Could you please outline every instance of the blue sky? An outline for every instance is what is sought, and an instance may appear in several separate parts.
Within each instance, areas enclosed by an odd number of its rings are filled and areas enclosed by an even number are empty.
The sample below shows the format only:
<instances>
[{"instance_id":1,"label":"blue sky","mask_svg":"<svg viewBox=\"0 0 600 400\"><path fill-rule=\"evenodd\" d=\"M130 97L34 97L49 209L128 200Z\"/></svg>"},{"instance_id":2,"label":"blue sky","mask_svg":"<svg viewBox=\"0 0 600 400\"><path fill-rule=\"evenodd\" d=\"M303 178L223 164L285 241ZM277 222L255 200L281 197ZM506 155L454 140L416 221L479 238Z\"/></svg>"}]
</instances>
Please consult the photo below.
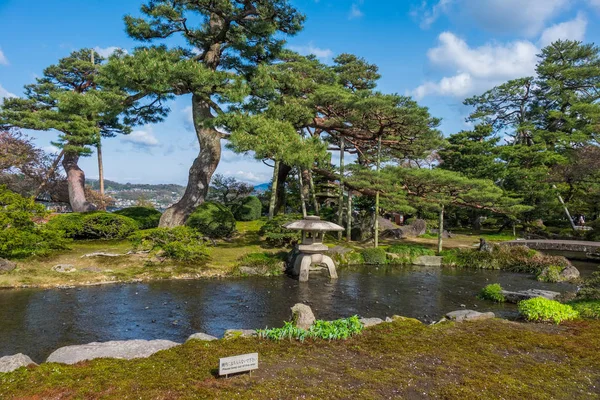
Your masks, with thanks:
<instances>
[{"instance_id":1,"label":"blue sky","mask_svg":"<svg viewBox=\"0 0 600 400\"><path fill-rule=\"evenodd\" d=\"M540 48L558 38L597 42L599 32L600 0L291 0L307 17L305 28L298 36L289 38L289 47L302 53L313 53L326 62L342 52L354 53L378 65L383 76L378 89L384 92L413 95L421 104L429 107L433 115L443 119L442 130L446 136L469 127L464 120L469 111L461 104L464 98L484 91L508 79L532 75ZM95 47L102 53L115 47L130 49L139 44L126 36L122 15L138 13L141 0L0 0L0 17L3 27L0 37L0 97L21 95L23 86L34 81L44 68L78 48ZM197 142L190 125L189 97L182 97L171 103L171 112L165 123L137 127L132 135L105 140L105 178L122 182L151 183L186 183L188 169L197 154ZM217 172L253 183L261 183L270 180L271 170L260 162L226 151ZM30 132L40 146L50 150L50 141L57 137L53 132ZM88 178L98 177L96 159L92 157L80 162Z\"/></svg>"}]
</instances>

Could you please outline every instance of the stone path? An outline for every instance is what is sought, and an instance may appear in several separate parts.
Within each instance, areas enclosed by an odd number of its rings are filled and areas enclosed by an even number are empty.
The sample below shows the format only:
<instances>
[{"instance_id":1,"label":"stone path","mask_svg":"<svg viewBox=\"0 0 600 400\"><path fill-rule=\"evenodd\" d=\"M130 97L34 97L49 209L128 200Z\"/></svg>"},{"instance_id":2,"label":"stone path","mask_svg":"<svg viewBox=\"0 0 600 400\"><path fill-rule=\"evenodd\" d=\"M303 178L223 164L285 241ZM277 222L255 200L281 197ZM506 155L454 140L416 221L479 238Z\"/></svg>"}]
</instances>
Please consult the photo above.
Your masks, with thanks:
<instances>
[{"instance_id":1,"label":"stone path","mask_svg":"<svg viewBox=\"0 0 600 400\"><path fill-rule=\"evenodd\" d=\"M570 251L592 253L600 253L600 242L582 241L556 240L517 240L501 243L508 245L524 245L532 249L539 250L549 250Z\"/></svg>"}]
</instances>

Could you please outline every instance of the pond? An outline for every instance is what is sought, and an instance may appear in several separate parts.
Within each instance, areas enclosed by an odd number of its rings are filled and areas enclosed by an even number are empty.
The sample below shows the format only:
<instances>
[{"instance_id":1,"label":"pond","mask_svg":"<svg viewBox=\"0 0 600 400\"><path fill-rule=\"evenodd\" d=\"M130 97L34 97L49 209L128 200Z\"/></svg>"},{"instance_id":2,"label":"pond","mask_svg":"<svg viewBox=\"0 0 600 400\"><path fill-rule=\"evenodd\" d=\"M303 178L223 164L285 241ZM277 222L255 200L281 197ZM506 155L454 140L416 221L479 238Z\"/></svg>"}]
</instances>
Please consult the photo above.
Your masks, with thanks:
<instances>
[{"instance_id":1,"label":"pond","mask_svg":"<svg viewBox=\"0 0 600 400\"><path fill-rule=\"evenodd\" d=\"M203 332L220 337L227 328L259 328L281 326L289 317L291 306L299 302L310 304L317 318L331 320L356 314L365 317L381 317L400 315L417 318L427 323L440 319L445 313L465 307L482 311L493 311L504 318L515 318L517 306L509 304L498 305L475 298L481 288L490 283L499 283L507 290L538 288L560 291L575 290L571 284L547 284L535 281L531 276L498 271L462 270L416 267L365 267L341 270L339 280L331 281L325 276L312 275L309 283L301 283L288 277L182 281L168 281L134 284L110 285L62 290L21 289L0 291L0 356L23 352L38 362L42 361L53 351L62 346L100 341L138 339L167 339L182 342L192 333ZM585 263L586 272L596 268L596 264Z\"/></svg>"}]
</instances>

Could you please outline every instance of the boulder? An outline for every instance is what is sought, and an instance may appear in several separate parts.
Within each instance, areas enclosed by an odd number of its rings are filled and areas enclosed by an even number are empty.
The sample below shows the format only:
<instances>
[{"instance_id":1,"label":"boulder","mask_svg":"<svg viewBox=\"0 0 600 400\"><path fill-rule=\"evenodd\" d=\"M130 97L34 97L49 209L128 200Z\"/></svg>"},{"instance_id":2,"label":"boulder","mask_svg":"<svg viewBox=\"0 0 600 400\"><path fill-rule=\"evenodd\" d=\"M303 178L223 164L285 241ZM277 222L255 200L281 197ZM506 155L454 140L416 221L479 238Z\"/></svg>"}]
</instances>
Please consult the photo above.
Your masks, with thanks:
<instances>
[{"instance_id":1,"label":"boulder","mask_svg":"<svg viewBox=\"0 0 600 400\"><path fill-rule=\"evenodd\" d=\"M542 271L538 276L539 280L550 282L565 282L577 279L580 277L580 273L574 265L569 264L569 265L563 268L557 275L555 270L561 267L552 267L554 266L545 267Z\"/></svg>"},{"instance_id":2,"label":"boulder","mask_svg":"<svg viewBox=\"0 0 600 400\"><path fill-rule=\"evenodd\" d=\"M30 365L37 365L27 356L20 353L15 355L9 356L5 356L0 358L0 373L8 373L22 367L26 367Z\"/></svg>"},{"instance_id":3,"label":"boulder","mask_svg":"<svg viewBox=\"0 0 600 400\"><path fill-rule=\"evenodd\" d=\"M95 342L83 345L76 345L63 347L56 350L48 357L47 362L53 362L67 364L75 364L82 361L103 358L129 359L146 358L160 351L168 349L180 345L177 343L166 340L131 340L125 341Z\"/></svg>"},{"instance_id":4,"label":"boulder","mask_svg":"<svg viewBox=\"0 0 600 400\"><path fill-rule=\"evenodd\" d=\"M0 258L0 272L8 272L12 271L16 268L17 264L13 262L2 258Z\"/></svg>"},{"instance_id":5,"label":"boulder","mask_svg":"<svg viewBox=\"0 0 600 400\"><path fill-rule=\"evenodd\" d=\"M421 256L417 258L416 258L414 262L414 265L423 266L441 266L442 264L442 257L438 256Z\"/></svg>"},{"instance_id":6,"label":"boulder","mask_svg":"<svg viewBox=\"0 0 600 400\"><path fill-rule=\"evenodd\" d=\"M308 330L313 324L316 320L311 308L307 305L299 303L291 308L292 313L292 317L291 319L295 326L302 329Z\"/></svg>"},{"instance_id":7,"label":"boulder","mask_svg":"<svg viewBox=\"0 0 600 400\"><path fill-rule=\"evenodd\" d=\"M227 340L229 339L244 338L256 337L258 335L257 334L256 330L238 329L229 329L225 331L224 336L223 338Z\"/></svg>"},{"instance_id":8,"label":"boulder","mask_svg":"<svg viewBox=\"0 0 600 400\"><path fill-rule=\"evenodd\" d=\"M259 270L256 268L244 266L240 266L242 267L239 267L239 272L244 275L259 275L261 274Z\"/></svg>"},{"instance_id":9,"label":"boulder","mask_svg":"<svg viewBox=\"0 0 600 400\"><path fill-rule=\"evenodd\" d=\"M373 326L380 324L384 322L385 321L380 318L361 318L360 321L363 325L365 328Z\"/></svg>"},{"instance_id":10,"label":"boulder","mask_svg":"<svg viewBox=\"0 0 600 400\"><path fill-rule=\"evenodd\" d=\"M204 333L195 333L188 337L187 341L193 340L208 341L213 341L218 340L218 338Z\"/></svg>"},{"instance_id":11,"label":"boulder","mask_svg":"<svg viewBox=\"0 0 600 400\"><path fill-rule=\"evenodd\" d=\"M76 271L76 270L73 265L67 264L60 264L53 267L52 266L52 270L59 273L71 273Z\"/></svg>"},{"instance_id":12,"label":"boulder","mask_svg":"<svg viewBox=\"0 0 600 400\"><path fill-rule=\"evenodd\" d=\"M469 321L490 319L495 318L495 314L493 312L489 312L483 313L472 310L460 310L447 313L445 317L446 319L457 322L462 322Z\"/></svg>"},{"instance_id":13,"label":"boulder","mask_svg":"<svg viewBox=\"0 0 600 400\"><path fill-rule=\"evenodd\" d=\"M555 300L562 293L558 292L536 289L529 289L522 291L509 291L503 290L502 292L507 302L513 303L517 303L521 301L539 297L542 297L551 300Z\"/></svg>"},{"instance_id":14,"label":"boulder","mask_svg":"<svg viewBox=\"0 0 600 400\"><path fill-rule=\"evenodd\" d=\"M580 273L578 269L572 265L569 265L563 269L560 274L560 281L569 281L580 278Z\"/></svg>"}]
</instances>

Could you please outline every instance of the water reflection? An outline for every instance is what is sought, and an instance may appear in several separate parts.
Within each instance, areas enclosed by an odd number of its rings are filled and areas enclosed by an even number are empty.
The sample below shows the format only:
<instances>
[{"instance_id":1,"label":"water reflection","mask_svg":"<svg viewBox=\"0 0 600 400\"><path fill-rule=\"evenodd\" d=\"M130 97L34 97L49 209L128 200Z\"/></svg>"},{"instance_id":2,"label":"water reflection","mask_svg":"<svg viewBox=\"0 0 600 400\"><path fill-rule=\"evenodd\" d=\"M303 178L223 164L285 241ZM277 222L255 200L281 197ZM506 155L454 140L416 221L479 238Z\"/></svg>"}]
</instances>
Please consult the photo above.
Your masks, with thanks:
<instances>
[{"instance_id":1,"label":"water reflection","mask_svg":"<svg viewBox=\"0 0 600 400\"><path fill-rule=\"evenodd\" d=\"M218 336L229 328L257 328L280 326L289 316L289 308L298 301L311 305L318 318L333 319L357 314L366 317L384 317L396 314L417 318L427 322L439 319L445 313L465 306L483 311L491 310L507 318L515 314L515 305L496 305L476 299L476 294L486 284L498 282L508 290L543 288L561 291L574 288L567 284L546 284L538 282L525 275L494 271L469 271L434 268L389 266L376 268L364 267L340 271L340 279L332 282L325 276L312 275L307 284L286 277L191 281L169 281L144 284L116 285L66 290L28 290L0 291L0 356L22 352L39 362L58 347L95 341L135 339L169 339L182 342L191 334L199 331Z\"/></svg>"}]
</instances>

